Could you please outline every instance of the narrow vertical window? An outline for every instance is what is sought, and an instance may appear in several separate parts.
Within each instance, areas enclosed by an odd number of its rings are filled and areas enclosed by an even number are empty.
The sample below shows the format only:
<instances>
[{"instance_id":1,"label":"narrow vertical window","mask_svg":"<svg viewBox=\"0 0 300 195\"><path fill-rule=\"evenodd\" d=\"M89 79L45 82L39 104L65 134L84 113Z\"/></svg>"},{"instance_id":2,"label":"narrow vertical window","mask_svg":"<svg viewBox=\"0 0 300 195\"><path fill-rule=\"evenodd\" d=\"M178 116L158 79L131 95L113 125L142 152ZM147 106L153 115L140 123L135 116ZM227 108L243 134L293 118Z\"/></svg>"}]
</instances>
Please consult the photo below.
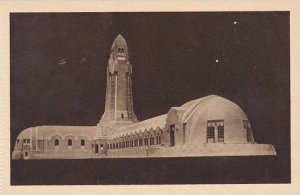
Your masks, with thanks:
<instances>
[{"instance_id":1,"label":"narrow vertical window","mask_svg":"<svg viewBox=\"0 0 300 195\"><path fill-rule=\"evenodd\" d=\"M175 124L171 124L173 125L170 125L170 146L174 146L175 144Z\"/></svg>"},{"instance_id":2,"label":"narrow vertical window","mask_svg":"<svg viewBox=\"0 0 300 195\"><path fill-rule=\"evenodd\" d=\"M59 146L59 140L57 139L55 139L54 144L55 146Z\"/></svg>"},{"instance_id":3,"label":"narrow vertical window","mask_svg":"<svg viewBox=\"0 0 300 195\"><path fill-rule=\"evenodd\" d=\"M215 142L215 138L214 127L212 126L208 126L207 129L207 143L210 143Z\"/></svg>"},{"instance_id":4,"label":"narrow vertical window","mask_svg":"<svg viewBox=\"0 0 300 195\"><path fill-rule=\"evenodd\" d=\"M185 143L186 131L186 123L183 123L183 145Z\"/></svg>"},{"instance_id":5,"label":"narrow vertical window","mask_svg":"<svg viewBox=\"0 0 300 195\"><path fill-rule=\"evenodd\" d=\"M154 145L154 137L150 137L150 145Z\"/></svg>"},{"instance_id":6,"label":"narrow vertical window","mask_svg":"<svg viewBox=\"0 0 300 195\"><path fill-rule=\"evenodd\" d=\"M243 124L245 131L246 129L247 142L254 142L251 128L250 124L248 120L243 120Z\"/></svg>"},{"instance_id":7,"label":"narrow vertical window","mask_svg":"<svg viewBox=\"0 0 300 195\"><path fill-rule=\"evenodd\" d=\"M139 139L139 146L143 146L143 140L141 139Z\"/></svg>"},{"instance_id":8,"label":"narrow vertical window","mask_svg":"<svg viewBox=\"0 0 300 195\"><path fill-rule=\"evenodd\" d=\"M147 147L148 143L148 138L144 138L144 145L146 145Z\"/></svg>"},{"instance_id":9,"label":"narrow vertical window","mask_svg":"<svg viewBox=\"0 0 300 195\"><path fill-rule=\"evenodd\" d=\"M218 133L218 142L224 142L224 126L219 126L217 127Z\"/></svg>"}]
</instances>

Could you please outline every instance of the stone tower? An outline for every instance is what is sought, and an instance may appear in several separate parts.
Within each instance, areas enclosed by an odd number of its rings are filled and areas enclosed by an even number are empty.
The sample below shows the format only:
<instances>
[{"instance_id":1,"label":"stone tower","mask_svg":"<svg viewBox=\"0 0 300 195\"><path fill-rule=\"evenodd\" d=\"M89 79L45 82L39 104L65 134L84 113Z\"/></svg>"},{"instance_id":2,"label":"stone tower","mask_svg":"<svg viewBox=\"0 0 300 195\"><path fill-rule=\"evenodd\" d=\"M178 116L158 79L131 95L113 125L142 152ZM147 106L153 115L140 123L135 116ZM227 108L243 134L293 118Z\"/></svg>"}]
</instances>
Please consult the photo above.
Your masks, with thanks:
<instances>
[{"instance_id":1,"label":"stone tower","mask_svg":"<svg viewBox=\"0 0 300 195\"><path fill-rule=\"evenodd\" d=\"M105 111L98 125L100 128L103 136L107 136L115 129L121 126L131 124L137 121L133 108L132 87L132 67L129 61L128 49L126 41L123 36L119 34L114 41L112 45L110 53L110 57L107 68L107 85L106 90Z\"/></svg>"}]
</instances>

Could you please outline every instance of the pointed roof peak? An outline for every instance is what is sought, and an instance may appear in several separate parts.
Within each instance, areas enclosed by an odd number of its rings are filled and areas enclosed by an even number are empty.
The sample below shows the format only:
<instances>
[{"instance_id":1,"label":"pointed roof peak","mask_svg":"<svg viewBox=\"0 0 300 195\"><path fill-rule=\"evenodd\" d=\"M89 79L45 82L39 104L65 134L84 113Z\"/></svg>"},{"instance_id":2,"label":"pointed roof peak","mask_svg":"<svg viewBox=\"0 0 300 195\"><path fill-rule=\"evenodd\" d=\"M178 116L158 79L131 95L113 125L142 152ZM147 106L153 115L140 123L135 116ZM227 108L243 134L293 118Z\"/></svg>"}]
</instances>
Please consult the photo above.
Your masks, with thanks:
<instances>
[{"instance_id":1,"label":"pointed roof peak","mask_svg":"<svg viewBox=\"0 0 300 195\"><path fill-rule=\"evenodd\" d=\"M118 34L115 39L115 41L126 41L124 37L120 34Z\"/></svg>"},{"instance_id":2,"label":"pointed roof peak","mask_svg":"<svg viewBox=\"0 0 300 195\"><path fill-rule=\"evenodd\" d=\"M125 38L120 34L118 34L114 41L113 46L115 44L119 45L123 45L126 46L127 44Z\"/></svg>"},{"instance_id":3,"label":"pointed roof peak","mask_svg":"<svg viewBox=\"0 0 300 195\"><path fill-rule=\"evenodd\" d=\"M124 37L119 33L116 38L117 39L124 39Z\"/></svg>"}]
</instances>

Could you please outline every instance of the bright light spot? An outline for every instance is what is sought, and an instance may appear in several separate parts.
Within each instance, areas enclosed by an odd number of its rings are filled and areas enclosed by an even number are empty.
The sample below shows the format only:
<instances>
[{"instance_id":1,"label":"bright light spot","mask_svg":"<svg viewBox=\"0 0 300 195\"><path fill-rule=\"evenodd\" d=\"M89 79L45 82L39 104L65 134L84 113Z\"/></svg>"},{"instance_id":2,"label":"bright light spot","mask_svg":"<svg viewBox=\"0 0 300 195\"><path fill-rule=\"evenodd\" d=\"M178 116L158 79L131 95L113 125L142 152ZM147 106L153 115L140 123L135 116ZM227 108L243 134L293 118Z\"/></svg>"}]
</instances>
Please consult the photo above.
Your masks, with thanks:
<instances>
[{"instance_id":1,"label":"bright light spot","mask_svg":"<svg viewBox=\"0 0 300 195\"><path fill-rule=\"evenodd\" d=\"M60 60L59 60L57 64L62 65L66 64L67 63L66 59L62 59Z\"/></svg>"},{"instance_id":2,"label":"bright light spot","mask_svg":"<svg viewBox=\"0 0 300 195\"><path fill-rule=\"evenodd\" d=\"M232 22L235 24L237 24L237 21Z\"/></svg>"},{"instance_id":3,"label":"bright light spot","mask_svg":"<svg viewBox=\"0 0 300 195\"><path fill-rule=\"evenodd\" d=\"M220 62L218 61L220 60L216 59L216 63Z\"/></svg>"}]
</instances>

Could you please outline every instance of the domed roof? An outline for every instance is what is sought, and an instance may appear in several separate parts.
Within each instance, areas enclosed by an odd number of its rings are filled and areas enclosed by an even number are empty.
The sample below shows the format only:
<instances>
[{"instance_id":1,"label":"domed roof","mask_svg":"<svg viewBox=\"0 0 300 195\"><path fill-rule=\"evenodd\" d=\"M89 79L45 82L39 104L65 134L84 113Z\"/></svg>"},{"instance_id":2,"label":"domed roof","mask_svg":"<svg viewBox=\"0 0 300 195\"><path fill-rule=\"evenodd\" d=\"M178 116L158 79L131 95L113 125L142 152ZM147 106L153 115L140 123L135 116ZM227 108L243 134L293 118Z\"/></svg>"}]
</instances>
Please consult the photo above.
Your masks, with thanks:
<instances>
[{"instance_id":1,"label":"domed roof","mask_svg":"<svg viewBox=\"0 0 300 195\"><path fill-rule=\"evenodd\" d=\"M247 118L247 117L243 110L237 105L231 101L222 97L215 95L211 95L199 99L193 100L182 105L181 108L187 109L186 110L182 118L182 121L186 121L190 119L190 117L196 117L196 116L204 118L210 118L214 119L223 118L238 117ZM202 116L197 116L200 114Z\"/></svg>"},{"instance_id":2,"label":"domed roof","mask_svg":"<svg viewBox=\"0 0 300 195\"><path fill-rule=\"evenodd\" d=\"M17 139L31 139L32 136L36 136L36 134L44 139L50 139L54 136L59 136L63 138L63 140L66 136L71 135L77 138L77 137L82 136L88 137L90 140L94 137L99 136L97 132L97 127L95 126L53 126L43 125L45 126L40 126L32 127L25 129L18 135Z\"/></svg>"},{"instance_id":3,"label":"domed roof","mask_svg":"<svg viewBox=\"0 0 300 195\"><path fill-rule=\"evenodd\" d=\"M17 139L30 139L30 129L33 127L25 129L22 131L21 132L17 137Z\"/></svg>"},{"instance_id":4,"label":"domed roof","mask_svg":"<svg viewBox=\"0 0 300 195\"><path fill-rule=\"evenodd\" d=\"M201 142L206 144L206 134L208 121L213 121L217 120L224 121L225 137L224 142L231 143L247 143L247 135L244 126L243 121L248 120L247 116L244 112L239 106L232 102L222 97L215 95L211 95L199 99L193 100L182 105L180 108L185 110L181 118L181 122L187 124L187 131L188 133L187 142L194 143Z\"/></svg>"}]
</instances>

